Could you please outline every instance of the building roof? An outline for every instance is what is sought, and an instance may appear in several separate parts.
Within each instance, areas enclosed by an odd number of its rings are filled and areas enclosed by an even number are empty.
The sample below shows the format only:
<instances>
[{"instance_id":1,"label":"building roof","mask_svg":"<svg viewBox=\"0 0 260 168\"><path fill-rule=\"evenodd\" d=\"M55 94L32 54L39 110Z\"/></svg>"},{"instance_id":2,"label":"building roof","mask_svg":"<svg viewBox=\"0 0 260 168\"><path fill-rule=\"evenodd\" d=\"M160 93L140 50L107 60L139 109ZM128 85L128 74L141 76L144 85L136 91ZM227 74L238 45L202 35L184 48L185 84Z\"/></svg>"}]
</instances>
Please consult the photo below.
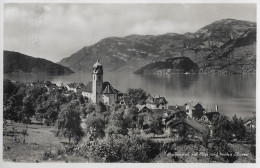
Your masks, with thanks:
<instances>
[{"instance_id":1,"label":"building roof","mask_svg":"<svg viewBox=\"0 0 260 168\"><path fill-rule=\"evenodd\" d=\"M146 105L142 105L138 104L135 106L137 107L139 111L143 109L145 106L146 108Z\"/></svg>"},{"instance_id":2,"label":"building roof","mask_svg":"<svg viewBox=\"0 0 260 168\"><path fill-rule=\"evenodd\" d=\"M202 133L208 129L203 125L194 120L190 119L186 119L182 121L186 123L198 131Z\"/></svg>"},{"instance_id":3,"label":"building roof","mask_svg":"<svg viewBox=\"0 0 260 168\"><path fill-rule=\"evenodd\" d=\"M88 82L88 83L83 90L83 91L87 92L92 93L92 81Z\"/></svg>"},{"instance_id":4,"label":"building roof","mask_svg":"<svg viewBox=\"0 0 260 168\"><path fill-rule=\"evenodd\" d=\"M151 104L158 105L163 104L167 104L168 103L166 99L164 98L166 97L161 97L155 98L150 96L150 97L147 98L146 103Z\"/></svg>"},{"instance_id":5,"label":"building roof","mask_svg":"<svg viewBox=\"0 0 260 168\"><path fill-rule=\"evenodd\" d=\"M103 74L103 66L100 64L98 60L97 61L93 66L93 73L98 74Z\"/></svg>"},{"instance_id":6,"label":"building roof","mask_svg":"<svg viewBox=\"0 0 260 168\"><path fill-rule=\"evenodd\" d=\"M150 109L153 113L155 115L159 116L166 117L172 114L172 113L176 113L175 112L174 110L164 109ZM164 114L167 113L167 116Z\"/></svg>"},{"instance_id":7,"label":"building roof","mask_svg":"<svg viewBox=\"0 0 260 168\"><path fill-rule=\"evenodd\" d=\"M255 118L250 119L246 120L246 122L244 122L244 125L250 124L255 125L256 123L256 122Z\"/></svg>"},{"instance_id":8,"label":"building roof","mask_svg":"<svg viewBox=\"0 0 260 168\"><path fill-rule=\"evenodd\" d=\"M203 106L199 103L198 103L193 107L197 109L198 109L202 108L203 110Z\"/></svg>"},{"instance_id":9,"label":"building roof","mask_svg":"<svg viewBox=\"0 0 260 168\"><path fill-rule=\"evenodd\" d=\"M220 115L220 113L218 112L209 112L204 114L208 119L211 123L212 122L214 115Z\"/></svg>"},{"instance_id":10,"label":"building roof","mask_svg":"<svg viewBox=\"0 0 260 168\"><path fill-rule=\"evenodd\" d=\"M114 88L112 86L109 82L103 82L102 88L102 92L100 93L105 94L122 94L121 92ZM92 93L92 83L94 82L90 81L84 88L82 91Z\"/></svg>"},{"instance_id":11,"label":"building roof","mask_svg":"<svg viewBox=\"0 0 260 168\"><path fill-rule=\"evenodd\" d=\"M176 125L180 123L184 123L188 125L193 128L199 132L203 133L203 132L207 130L207 128L203 125L194 120L188 119L183 119L181 120L175 120L168 123L167 125L170 125L171 127Z\"/></svg>"},{"instance_id":12,"label":"building roof","mask_svg":"<svg viewBox=\"0 0 260 168\"><path fill-rule=\"evenodd\" d=\"M119 91L113 88L111 84L108 82L103 82L102 91L101 93L104 94L117 94Z\"/></svg>"},{"instance_id":13,"label":"building roof","mask_svg":"<svg viewBox=\"0 0 260 168\"><path fill-rule=\"evenodd\" d=\"M168 120L170 121L165 124L168 126L173 126L180 123L181 122L183 121L181 120Z\"/></svg>"},{"instance_id":14,"label":"building roof","mask_svg":"<svg viewBox=\"0 0 260 168\"><path fill-rule=\"evenodd\" d=\"M185 103L185 106L188 105L191 107L193 107L197 104L196 103L192 101L193 102L189 102Z\"/></svg>"},{"instance_id":15,"label":"building roof","mask_svg":"<svg viewBox=\"0 0 260 168\"><path fill-rule=\"evenodd\" d=\"M181 111L185 112L186 111L186 107L184 106L179 106L175 105L177 106L168 106L168 109L171 110L177 111Z\"/></svg>"},{"instance_id":16,"label":"building roof","mask_svg":"<svg viewBox=\"0 0 260 168\"><path fill-rule=\"evenodd\" d=\"M205 110L201 104L200 103L196 103L192 101L193 102L189 102L184 105L187 106L188 104L189 108L189 109L193 110L197 109L198 110Z\"/></svg>"}]
</instances>

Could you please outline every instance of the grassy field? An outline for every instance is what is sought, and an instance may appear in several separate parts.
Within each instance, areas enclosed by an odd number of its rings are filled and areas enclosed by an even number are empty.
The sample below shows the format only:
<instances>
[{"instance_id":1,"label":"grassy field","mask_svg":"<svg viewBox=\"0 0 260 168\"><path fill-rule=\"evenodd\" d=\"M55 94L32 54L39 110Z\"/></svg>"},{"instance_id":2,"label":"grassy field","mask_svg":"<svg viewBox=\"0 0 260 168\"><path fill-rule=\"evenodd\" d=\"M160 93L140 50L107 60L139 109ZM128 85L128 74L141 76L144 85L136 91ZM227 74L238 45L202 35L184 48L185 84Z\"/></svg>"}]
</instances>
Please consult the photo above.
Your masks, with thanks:
<instances>
[{"instance_id":1,"label":"grassy field","mask_svg":"<svg viewBox=\"0 0 260 168\"><path fill-rule=\"evenodd\" d=\"M5 149L3 153L3 160L11 162L31 162L54 161L52 160L42 160L42 156L45 151L58 148L63 149L64 147L63 143L68 143L68 140L64 139L60 139L54 135L53 131L53 127L49 127L36 125L28 125L28 136L25 137L25 143L23 143L23 135L19 133L22 129L26 128L27 125L16 123L12 126L10 125L7 126L7 131L12 133L12 127L14 126L16 129L14 136L11 134L3 136L3 143ZM86 158L82 158L77 156L69 156L65 155L58 160L56 158L55 161L65 162L63 161L74 162L87 162ZM19 137L20 142L14 141L15 137Z\"/></svg>"}]
</instances>

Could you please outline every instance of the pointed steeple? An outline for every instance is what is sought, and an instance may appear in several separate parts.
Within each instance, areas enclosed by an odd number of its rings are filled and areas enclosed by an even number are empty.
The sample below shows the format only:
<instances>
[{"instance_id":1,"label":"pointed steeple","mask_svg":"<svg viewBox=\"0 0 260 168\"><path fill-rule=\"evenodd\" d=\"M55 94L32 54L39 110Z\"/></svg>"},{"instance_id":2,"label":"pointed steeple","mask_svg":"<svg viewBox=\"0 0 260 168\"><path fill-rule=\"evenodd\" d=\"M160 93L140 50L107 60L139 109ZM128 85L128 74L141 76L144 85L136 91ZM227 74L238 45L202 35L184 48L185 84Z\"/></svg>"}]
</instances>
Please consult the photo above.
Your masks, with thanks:
<instances>
[{"instance_id":1,"label":"pointed steeple","mask_svg":"<svg viewBox=\"0 0 260 168\"><path fill-rule=\"evenodd\" d=\"M99 61L98 59L97 61L93 66L93 73L96 74L103 74L103 67Z\"/></svg>"},{"instance_id":2,"label":"pointed steeple","mask_svg":"<svg viewBox=\"0 0 260 168\"><path fill-rule=\"evenodd\" d=\"M98 59L97 58L97 62L93 65L93 68L97 68L98 66L102 66Z\"/></svg>"}]
</instances>

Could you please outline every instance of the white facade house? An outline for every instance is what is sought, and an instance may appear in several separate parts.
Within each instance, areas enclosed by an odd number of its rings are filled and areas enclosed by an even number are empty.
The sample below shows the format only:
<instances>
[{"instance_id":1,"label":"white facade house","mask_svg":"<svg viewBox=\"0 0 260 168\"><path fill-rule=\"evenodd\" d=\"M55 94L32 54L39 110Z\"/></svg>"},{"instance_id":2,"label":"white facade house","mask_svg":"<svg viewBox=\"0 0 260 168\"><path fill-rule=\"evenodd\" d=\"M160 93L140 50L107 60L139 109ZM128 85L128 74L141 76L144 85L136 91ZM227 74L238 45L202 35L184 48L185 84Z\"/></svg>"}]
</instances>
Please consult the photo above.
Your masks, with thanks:
<instances>
[{"instance_id":1,"label":"white facade house","mask_svg":"<svg viewBox=\"0 0 260 168\"><path fill-rule=\"evenodd\" d=\"M113 104L120 99L121 99L122 95L118 90L114 89L110 83L108 82L103 82L103 66L97 61L93 66L92 81L89 82L86 86L82 93L83 96L88 98L90 101L94 103L103 102L104 104L111 105Z\"/></svg>"},{"instance_id":2,"label":"white facade house","mask_svg":"<svg viewBox=\"0 0 260 168\"><path fill-rule=\"evenodd\" d=\"M146 106L151 109L168 109L168 104L167 100L163 97L160 97L160 96L156 98L152 97L148 97L146 101Z\"/></svg>"},{"instance_id":3,"label":"white facade house","mask_svg":"<svg viewBox=\"0 0 260 168\"><path fill-rule=\"evenodd\" d=\"M76 82L68 84L67 83L66 87L68 91L72 91L76 93L78 92L76 91L79 91L83 88L85 87L83 83L74 83Z\"/></svg>"}]
</instances>

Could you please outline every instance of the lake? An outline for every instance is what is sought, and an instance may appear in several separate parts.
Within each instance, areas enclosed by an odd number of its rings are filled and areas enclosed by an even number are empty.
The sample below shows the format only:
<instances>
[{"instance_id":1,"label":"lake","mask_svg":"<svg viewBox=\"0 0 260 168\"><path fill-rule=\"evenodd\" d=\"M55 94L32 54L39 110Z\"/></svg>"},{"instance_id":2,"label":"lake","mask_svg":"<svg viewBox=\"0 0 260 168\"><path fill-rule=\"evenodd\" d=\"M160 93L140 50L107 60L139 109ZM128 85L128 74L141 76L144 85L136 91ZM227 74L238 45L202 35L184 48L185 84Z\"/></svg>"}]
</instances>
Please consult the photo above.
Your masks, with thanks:
<instances>
[{"instance_id":1,"label":"lake","mask_svg":"<svg viewBox=\"0 0 260 168\"><path fill-rule=\"evenodd\" d=\"M181 74L159 74L139 75L128 73L118 73L104 72L104 81L109 81L114 87L124 93L129 88L141 88L152 95L165 97L170 105L182 105L187 102L191 101L201 103L208 111L215 110L215 106L219 105L219 112L231 117L235 114L240 117L252 116L255 115L256 109L256 74L234 74L230 75L224 74L191 74L187 75ZM91 73L75 73L75 74L59 76L51 76L44 74L4 74L4 78L12 80L21 81L49 80L59 85L62 83L67 84L71 82L82 82L86 85L91 79Z\"/></svg>"}]
</instances>

